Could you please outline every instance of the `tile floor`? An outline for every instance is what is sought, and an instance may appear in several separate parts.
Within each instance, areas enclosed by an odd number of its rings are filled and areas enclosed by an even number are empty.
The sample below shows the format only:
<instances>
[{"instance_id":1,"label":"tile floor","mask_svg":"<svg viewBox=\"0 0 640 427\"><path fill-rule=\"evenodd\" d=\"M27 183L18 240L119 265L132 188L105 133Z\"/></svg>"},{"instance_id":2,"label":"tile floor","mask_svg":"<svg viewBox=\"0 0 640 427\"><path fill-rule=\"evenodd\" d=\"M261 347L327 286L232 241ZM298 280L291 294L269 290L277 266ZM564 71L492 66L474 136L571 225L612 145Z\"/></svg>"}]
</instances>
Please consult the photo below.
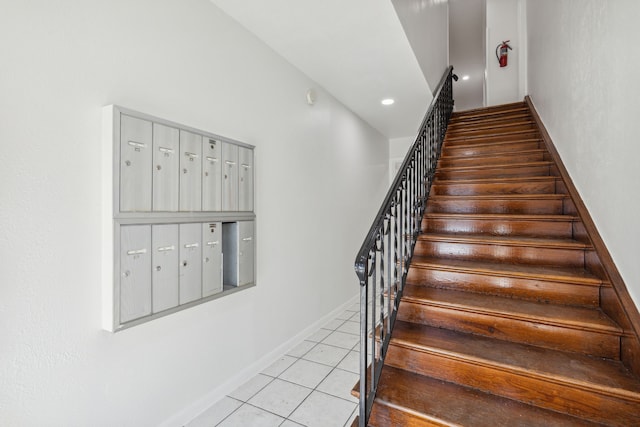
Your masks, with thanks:
<instances>
[{"instance_id":1,"label":"tile floor","mask_svg":"<svg viewBox=\"0 0 640 427\"><path fill-rule=\"evenodd\" d=\"M308 337L265 370L225 397L189 423L187 427L268 427L272 426L291 427L349 427L357 415L358 400L349 393L358 380L359 362L359 304L355 304Z\"/></svg>"}]
</instances>

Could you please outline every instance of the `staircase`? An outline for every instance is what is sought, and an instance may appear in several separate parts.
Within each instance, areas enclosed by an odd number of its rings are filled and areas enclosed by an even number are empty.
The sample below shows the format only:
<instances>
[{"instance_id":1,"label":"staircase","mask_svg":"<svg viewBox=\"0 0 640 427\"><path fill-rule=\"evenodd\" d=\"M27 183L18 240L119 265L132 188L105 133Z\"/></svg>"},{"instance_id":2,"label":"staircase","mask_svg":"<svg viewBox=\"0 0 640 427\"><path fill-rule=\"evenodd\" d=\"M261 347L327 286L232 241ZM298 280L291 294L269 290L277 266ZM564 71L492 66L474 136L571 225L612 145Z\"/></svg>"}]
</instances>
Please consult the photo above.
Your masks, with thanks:
<instances>
[{"instance_id":1,"label":"staircase","mask_svg":"<svg viewBox=\"0 0 640 427\"><path fill-rule=\"evenodd\" d=\"M635 339L627 324L614 321L602 308L604 296L612 294L609 282L594 266L594 249L567 189L526 102L457 113L452 116L413 256L369 422L371 426L569 426L605 425L624 426L640 425L640 380L627 368L628 350L623 344ZM358 396L358 384L353 393Z\"/></svg>"}]
</instances>

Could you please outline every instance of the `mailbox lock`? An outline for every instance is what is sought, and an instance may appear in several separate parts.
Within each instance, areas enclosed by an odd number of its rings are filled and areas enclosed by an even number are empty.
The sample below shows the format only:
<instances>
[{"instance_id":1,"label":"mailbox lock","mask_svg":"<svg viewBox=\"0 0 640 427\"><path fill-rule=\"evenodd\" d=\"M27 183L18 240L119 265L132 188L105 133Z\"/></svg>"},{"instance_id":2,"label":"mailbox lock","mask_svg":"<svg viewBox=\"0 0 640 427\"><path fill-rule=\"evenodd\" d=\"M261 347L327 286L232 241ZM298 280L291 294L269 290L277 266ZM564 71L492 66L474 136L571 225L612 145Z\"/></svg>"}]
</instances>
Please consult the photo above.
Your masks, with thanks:
<instances>
[{"instance_id":1,"label":"mailbox lock","mask_svg":"<svg viewBox=\"0 0 640 427\"><path fill-rule=\"evenodd\" d=\"M183 266L186 267L187 265L187 261L183 261Z\"/></svg>"},{"instance_id":2,"label":"mailbox lock","mask_svg":"<svg viewBox=\"0 0 640 427\"><path fill-rule=\"evenodd\" d=\"M209 173L207 172L205 172L205 176L209 176Z\"/></svg>"},{"instance_id":3,"label":"mailbox lock","mask_svg":"<svg viewBox=\"0 0 640 427\"><path fill-rule=\"evenodd\" d=\"M156 168L157 170L161 170L162 168L162 166L161 165L157 165Z\"/></svg>"},{"instance_id":4,"label":"mailbox lock","mask_svg":"<svg viewBox=\"0 0 640 427\"><path fill-rule=\"evenodd\" d=\"M124 272L123 275L125 277L129 277L130 275L130 271L128 270Z\"/></svg>"},{"instance_id":5,"label":"mailbox lock","mask_svg":"<svg viewBox=\"0 0 640 427\"><path fill-rule=\"evenodd\" d=\"M161 266L157 266L156 269L156 271L161 271Z\"/></svg>"},{"instance_id":6,"label":"mailbox lock","mask_svg":"<svg viewBox=\"0 0 640 427\"><path fill-rule=\"evenodd\" d=\"M187 169L185 167L183 170L184 175L185 174L187 173Z\"/></svg>"},{"instance_id":7,"label":"mailbox lock","mask_svg":"<svg viewBox=\"0 0 640 427\"><path fill-rule=\"evenodd\" d=\"M131 161L127 160L126 159L125 164L126 166L130 166L131 165Z\"/></svg>"},{"instance_id":8,"label":"mailbox lock","mask_svg":"<svg viewBox=\"0 0 640 427\"><path fill-rule=\"evenodd\" d=\"M205 258L205 262L209 263L207 262L209 262L209 258L207 257Z\"/></svg>"}]
</instances>

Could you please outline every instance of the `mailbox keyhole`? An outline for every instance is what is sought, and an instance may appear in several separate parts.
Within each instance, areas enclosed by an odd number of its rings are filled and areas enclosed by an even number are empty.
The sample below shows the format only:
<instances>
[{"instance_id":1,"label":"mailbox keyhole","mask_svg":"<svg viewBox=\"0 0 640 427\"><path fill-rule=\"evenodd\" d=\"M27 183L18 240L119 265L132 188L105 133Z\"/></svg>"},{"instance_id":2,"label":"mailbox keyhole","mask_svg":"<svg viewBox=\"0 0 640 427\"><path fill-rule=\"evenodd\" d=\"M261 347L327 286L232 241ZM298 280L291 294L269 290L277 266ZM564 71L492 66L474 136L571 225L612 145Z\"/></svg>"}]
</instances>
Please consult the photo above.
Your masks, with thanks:
<instances>
[{"instance_id":1,"label":"mailbox keyhole","mask_svg":"<svg viewBox=\"0 0 640 427\"><path fill-rule=\"evenodd\" d=\"M126 166L130 166L131 165L131 161L127 160L126 159L125 164Z\"/></svg>"},{"instance_id":2,"label":"mailbox keyhole","mask_svg":"<svg viewBox=\"0 0 640 427\"><path fill-rule=\"evenodd\" d=\"M157 170L161 170L162 168L162 166L160 165L158 165L156 166Z\"/></svg>"},{"instance_id":3,"label":"mailbox keyhole","mask_svg":"<svg viewBox=\"0 0 640 427\"><path fill-rule=\"evenodd\" d=\"M186 267L187 265L187 261L183 261L183 266Z\"/></svg>"},{"instance_id":4,"label":"mailbox keyhole","mask_svg":"<svg viewBox=\"0 0 640 427\"><path fill-rule=\"evenodd\" d=\"M156 271L161 271L161 266L157 266L156 269Z\"/></svg>"},{"instance_id":5,"label":"mailbox keyhole","mask_svg":"<svg viewBox=\"0 0 640 427\"><path fill-rule=\"evenodd\" d=\"M183 170L184 175L185 174L187 173L187 169L185 167Z\"/></svg>"}]
</instances>

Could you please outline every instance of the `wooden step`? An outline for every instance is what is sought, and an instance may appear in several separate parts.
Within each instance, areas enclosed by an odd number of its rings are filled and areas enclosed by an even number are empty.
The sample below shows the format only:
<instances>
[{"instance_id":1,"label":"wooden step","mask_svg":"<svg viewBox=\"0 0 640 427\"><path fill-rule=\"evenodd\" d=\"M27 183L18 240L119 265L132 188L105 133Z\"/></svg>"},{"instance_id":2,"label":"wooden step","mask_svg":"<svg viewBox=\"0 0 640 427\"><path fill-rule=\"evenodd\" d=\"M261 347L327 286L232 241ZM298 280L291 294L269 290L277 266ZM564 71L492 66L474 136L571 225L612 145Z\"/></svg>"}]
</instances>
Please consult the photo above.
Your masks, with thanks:
<instances>
[{"instance_id":1,"label":"wooden step","mask_svg":"<svg viewBox=\"0 0 640 427\"><path fill-rule=\"evenodd\" d=\"M516 102L497 106L487 107L453 112L451 119L451 122L455 123L459 121L476 120L480 119L481 120L489 118L493 116L503 117L512 114L530 113L528 108L524 102Z\"/></svg>"},{"instance_id":2,"label":"wooden step","mask_svg":"<svg viewBox=\"0 0 640 427\"><path fill-rule=\"evenodd\" d=\"M560 194L504 194L498 195L454 196L446 196L434 195L430 197L427 203L426 210L429 213L491 213L498 214L502 213L515 214L528 214L559 215L563 213L563 204L567 196Z\"/></svg>"},{"instance_id":3,"label":"wooden step","mask_svg":"<svg viewBox=\"0 0 640 427\"><path fill-rule=\"evenodd\" d=\"M600 286L602 281L583 269L510 264L448 259L444 259L414 256L411 263L407 277L407 283L425 286L482 293L552 303L594 307L599 305Z\"/></svg>"},{"instance_id":4,"label":"wooden step","mask_svg":"<svg viewBox=\"0 0 640 427\"><path fill-rule=\"evenodd\" d=\"M499 153L503 153L526 150L539 149L545 147L541 140L537 139L527 139L529 140L510 141L483 143L485 144L478 143L467 145L456 145L448 146L448 144L443 144L441 158L446 158L450 156L468 156Z\"/></svg>"},{"instance_id":5,"label":"wooden step","mask_svg":"<svg viewBox=\"0 0 640 427\"><path fill-rule=\"evenodd\" d=\"M449 123L447 130L452 130L469 128L481 125L500 124L518 122L525 120L532 120L532 115L527 111L522 112L516 112L505 115L500 115L492 117L475 119L458 120L452 119Z\"/></svg>"},{"instance_id":6,"label":"wooden step","mask_svg":"<svg viewBox=\"0 0 640 427\"><path fill-rule=\"evenodd\" d=\"M535 124L531 119L507 123L487 123L483 122L473 126L447 128L447 136L451 138L468 136L469 137L473 136L492 135L501 133L536 129Z\"/></svg>"},{"instance_id":7,"label":"wooden step","mask_svg":"<svg viewBox=\"0 0 640 427\"><path fill-rule=\"evenodd\" d=\"M474 388L485 392L609 425L625 426L640 425L640 382L620 362L586 356L578 353L564 352L523 344L504 341L401 321L396 321L385 363L387 365L437 379Z\"/></svg>"},{"instance_id":8,"label":"wooden step","mask_svg":"<svg viewBox=\"0 0 640 427\"><path fill-rule=\"evenodd\" d=\"M579 218L568 215L524 215L502 214L486 214L428 213L423 217L422 226L423 232L430 233L471 234L491 235L540 236L570 238L573 234L573 224Z\"/></svg>"},{"instance_id":9,"label":"wooden step","mask_svg":"<svg viewBox=\"0 0 640 427\"><path fill-rule=\"evenodd\" d=\"M598 425L577 418L525 404L477 390L388 366L384 366L381 375L381 382L378 388L369 426L413 426L417 427L438 426L463 426L486 427L507 426L530 427L589 427ZM357 427L358 423L351 426Z\"/></svg>"},{"instance_id":10,"label":"wooden step","mask_svg":"<svg viewBox=\"0 0 640 427\"><path fill-rule=\"evenodd\" d=\"M552 162L546 161L539 161L537 162L511 163L484 165L441 167L437 169L435 175L436 179L450 180L492 178L515 177L546 176L550 175Z\"/></svg>"},{"instance_id":11,"label":"wooden step","mask_svg":"<svg viewBox=\"0 0 640 427\"><path fill-rule=\"evenodd\" d=\"M399 320L480 335L508 341L529 344L552 349L575 352L613 359L619 359L620 337L623 331L616 324L598 309L535 302L470 292L465 292L412 285L405 287L397 317Z\"/></svg>"},{"instance_id":12,"label":"wooden step","mask_svg":"<svg viewBox=\"0 0 640 427\"><path fill-rule=\"evenodd\" d=\"M519 264L544 265L553 265L575 267L584 267L585 249L591 248L584 243L571 239L540 237L516 236L493 236L470 234L449 234L423 233L418 236L414 251L414 255L430 257L448 258Z\"/></svg>"},{"instance_id":13,"label":"wooden step","mask_svg":"<svg viewBox=\"0 0 640 427\"><path fill-rule=\"evenodd\" d=\"M464 136L456 137L458 136L451 137L445 136L444 143L448 144L448 146L463 145L468 145L476 143L480 144L484 144L492 142L505 142L509 141L513 142L517 142L521 140L532 139L538 139L540 136L538 131L534 129L530 130L523 130L508 132L500 132L492 135L470 136L466 137Z\"/></svg>"},{"instance_id":14,"label":"wooden step","mask_svg":"<svg viewBox=\"0 0 640 427\"><path fill-rule=\"evenodd\" d=\"M550 194L556 192L556 184L559 178L552 176L542 176L540 177L518 177L496 178L473 179L461 180L446 180L440 179L433 182L430 194L434 196L439 195L459 196L466 195L517 194Z\"/></svg>"},{"instance_id":15,"label":"wooden step","mask_svg":"<svg viewBox=\"0 0 640 427\"><path fill-rule=\"evenodd\" d=\"M515 152L499 153L495 153L472 156L444 156L439 159L438 166L444 168L452 167L477 166L497 164L518 163L525 163L545 161L546 150L540 149L535 150L524 150Z\"/></svg>"}]
</instances>

